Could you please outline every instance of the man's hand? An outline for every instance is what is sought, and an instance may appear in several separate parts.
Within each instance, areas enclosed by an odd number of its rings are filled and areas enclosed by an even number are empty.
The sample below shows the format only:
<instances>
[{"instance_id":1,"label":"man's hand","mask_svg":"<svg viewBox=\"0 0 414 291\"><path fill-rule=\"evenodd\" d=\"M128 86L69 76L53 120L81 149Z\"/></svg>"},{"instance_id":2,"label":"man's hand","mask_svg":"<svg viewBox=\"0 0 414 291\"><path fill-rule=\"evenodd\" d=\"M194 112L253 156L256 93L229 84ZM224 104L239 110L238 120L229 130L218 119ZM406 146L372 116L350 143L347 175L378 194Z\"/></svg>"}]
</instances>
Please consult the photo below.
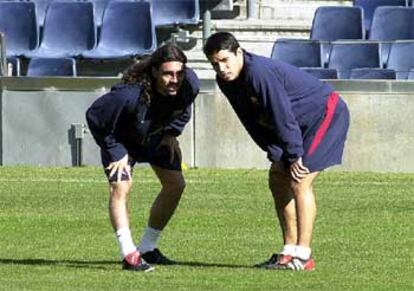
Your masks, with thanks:
<instances>
[{"instance_id":1,"label":"man's hand","mask_svg":"<svg viewBox=\"0 0 414 291\"><path fill-rule=\"evenodd\" d=\"M303 165L302 160L302 158L300 158L294 162L290 165L290 173L293 180L299 183L301 180L303 178L308 174L310 173L309 169Z\"/></svg>"},{"instance_id":2,"label":"man's hand","mask_svg":"<svg viewBox=\"0 0 414 291\"><path fill-rule=\"evenodd\" d=\"M170 154L170 164L172 164L176 155L181 162L182 156L181 151L179 145L179 143L175 136L169 135L164 135L160 143L157 148L157 149L164 146L167 147L168 150Z\"/></svg>"},{"instance_id":3,"label":"man's hand","mask_svg":"<svg viewBox=\"0 0 414 291\"><path fill-rule=\"evenodd\" d=\"M111 170L109 176L110 179L116 172L117 174L117 182L121 181L122 173L125 172L128 176L130 180L131 178L131 168L129 164L128 163L128 155L125 155L124 157L119 160L115 162L110 163L108 167L105 169L110 170Z\"/></svg>"}]
</instances>

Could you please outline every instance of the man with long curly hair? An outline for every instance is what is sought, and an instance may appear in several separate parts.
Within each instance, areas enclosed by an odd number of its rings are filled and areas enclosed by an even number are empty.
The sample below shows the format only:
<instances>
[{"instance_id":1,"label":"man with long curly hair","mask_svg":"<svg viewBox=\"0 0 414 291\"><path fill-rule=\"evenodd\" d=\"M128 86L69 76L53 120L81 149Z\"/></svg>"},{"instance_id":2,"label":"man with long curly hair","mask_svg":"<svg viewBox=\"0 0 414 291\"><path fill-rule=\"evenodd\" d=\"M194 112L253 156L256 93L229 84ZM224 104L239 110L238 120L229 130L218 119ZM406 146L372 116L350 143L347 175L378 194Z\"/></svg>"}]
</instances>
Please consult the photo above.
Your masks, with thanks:
<instances>
[{"instance_id":1,"label":"man with long curly hair","mask_svg":"<svg viewBox=\"0 0 414 291\"><path fill-rule=\"evenodd\" d=\"M191 106L199 91L199 81L192 69L186 67L187 58L180 48L169 44L158 48L153 54L127 69L120 84L115 85L110 92L97 99L87 111L86 118L93 137L101 149L102 163L110 185L109 216L119 244L123 269L137 271L149 271L154 268L149 264L174 264L175 262L164 256L156 246L161 232L172 216L179 202L185 186L185 181L181 171L181 151L177 139L190 119L191 115ZM161 182L161 189L151 208L149 220L138 249L134 243L131 235L127 203L132 184L132 169L136 162L148 162Z\"/></svg>"}]
</instances>

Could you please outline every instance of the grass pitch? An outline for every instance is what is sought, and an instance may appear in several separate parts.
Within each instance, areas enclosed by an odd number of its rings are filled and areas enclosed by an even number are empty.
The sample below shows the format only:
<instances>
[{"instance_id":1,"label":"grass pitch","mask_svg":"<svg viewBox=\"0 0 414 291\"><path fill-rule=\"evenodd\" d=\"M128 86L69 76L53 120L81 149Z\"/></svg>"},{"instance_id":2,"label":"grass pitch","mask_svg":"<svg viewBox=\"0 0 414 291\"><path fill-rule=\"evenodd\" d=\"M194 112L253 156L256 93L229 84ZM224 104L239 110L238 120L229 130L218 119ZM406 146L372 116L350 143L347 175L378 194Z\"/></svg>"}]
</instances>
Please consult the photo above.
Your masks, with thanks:
<instances>
[{"instance_id":1,"label":"grass pitch","mask_svg":"<svg viewBox=\"0 0 414 291\"><path fill-rule=\"evenodd\" d=\"M107 210L108 191L102 170L97 168L56 168L4 167L0 170L0 290L275 290L414 290L414 174L383 174L327 172L318 177L315 189L317 194L318 214L313 245L317 268L315 272L297 272L257 270L250 266L265 259L281 247L280 235L270 193L267 187L267 172L262 170L206 170L202 169L185 171L187 187L180 206L170 224L164 232L159 246L168 256L181 262L176 266L157 266L155 272L146 274L121 271L117 244L110 226ZM129 200L130 211L132 215L132 230L137 243L146 223L149 208L159 188L158 182L150 169L137 167L134 174L134 188Z\"/></svg>"}]
</instances>

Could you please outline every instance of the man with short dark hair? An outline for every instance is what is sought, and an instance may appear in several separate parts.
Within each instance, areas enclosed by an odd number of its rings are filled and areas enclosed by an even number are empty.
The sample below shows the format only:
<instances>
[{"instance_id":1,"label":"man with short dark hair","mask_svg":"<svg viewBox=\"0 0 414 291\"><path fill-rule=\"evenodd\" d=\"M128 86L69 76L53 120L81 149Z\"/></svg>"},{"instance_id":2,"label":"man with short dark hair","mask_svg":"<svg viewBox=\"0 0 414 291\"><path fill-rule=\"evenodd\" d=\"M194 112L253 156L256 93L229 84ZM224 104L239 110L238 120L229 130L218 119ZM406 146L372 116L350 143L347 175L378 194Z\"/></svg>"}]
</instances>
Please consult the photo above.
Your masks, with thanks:
<instances>
[{"instance_id":1,"label":"man with short dark hair","mask_svg":"<svg viewBox=\"0 0 414 291\"><path fill-rule=\"evenodd\" d=\"M176 263L162 254L156 246L161 232L167 224L178 205L186 183L181 171L181 151L176 137L180 135L191 116L191 106L199 91L199 81L194 72L185 66L187 59L181 49L173 45L165 45L156 50L151 56L132 66L125 72L121 83L113 87L110 92L97 99L87 111L86 116L90 130L101 149L101 158L110 186L109 212L112 225L117 237L123 262L123 269L137 271L149 271L153 269L149 264L171 264ZM149 220L140 244L137 250L131 235L127 205L128 195L132 186L132 168L136 162L149 162L160 181L162 188L151 208Z\"/></svg>"},{"instance_id":2,"label":"man with short dark hair","mask_svg":"<svg viewBox=\"0 0 414 291\"><path fill-rule=\"evenodd\" d=\"M313 183L321 171L333 165L341 163L344 145L349 125L349 114L346 104L330 86L297 68L285 63L250 53L242 49L234 36L230 33L220 32L209 37L204 47L204 52L217 74L217 82L221 90L228 99L243 125L259 147L266 152L271 163L269 174L269 186L275 202L275 206L283 234L283 250L278 254L273 254L270 259L255 266L270 269L311 270L315 269L315 262L311 254L311 242L316 212L316 206L313 188Z\"/></svg>"}]
</instances>

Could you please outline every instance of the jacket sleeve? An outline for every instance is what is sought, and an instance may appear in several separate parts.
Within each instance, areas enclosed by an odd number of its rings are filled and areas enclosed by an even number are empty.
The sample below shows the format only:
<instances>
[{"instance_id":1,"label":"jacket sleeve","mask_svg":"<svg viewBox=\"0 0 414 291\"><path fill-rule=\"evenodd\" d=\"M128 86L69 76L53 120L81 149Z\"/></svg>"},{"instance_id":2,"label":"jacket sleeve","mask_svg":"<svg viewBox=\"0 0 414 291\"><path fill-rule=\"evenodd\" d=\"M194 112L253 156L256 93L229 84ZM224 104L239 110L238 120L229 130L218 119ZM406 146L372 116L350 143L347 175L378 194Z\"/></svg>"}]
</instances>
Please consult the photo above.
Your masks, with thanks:
<instances>
[{"instance_id":1,"label":"jacket sleeve","mask_svg":"<svg viewBox=\"0 0 414 291\"><path fill-rule=\"evenodd\" d=\"M183 131L185 126L191 118L191 104L189 104L183 111L180 115L168 124L164 129L164 134L172 135L175 136L179 136L182 132Z\"/></svg>"},{"instance_id":2,"label":"jacket sleeve","mask_svg":"<svg viewBox=\"0 0 414 291\"><path fill-rule=\"evenodd\" d=\"M127 154L127 151L123 144L117 140L115 133L116 126L122 113L127 105L127 98L119 98L123 96L118 96L119 92L115 92L111 91L95 101L86 112L86 119L90 130L96 142L102 150L107 152L111 157L113 161L118 161Z\"/></svg>"},{"instance_id":3,"label":"jacket sleeve","mask_svg":"<svg viewBox=\"0 0 414 291\"><path fill-rule=\"evenodd\" d=\"M185 94L185 98L183 98L187 101L183 104L184 108L181 114L174 118L164 129L164 133L169 135L178 136L182 133L186 124L188 123L191 118L192 112L192 105L195 99L199 92L199 86L200 88L199 80L195 73L191 70L187 68L186 74L186 78L183 84L184 87L183 94Z\"/></svg>"},{"instance_id":4,"label":"jacket sleeve","mask_svg":"<svg viewBox=\"0 0 414 291\"><path fill-rule=\"evenodd\" d=\"M284 87L282 81L278 75L266 68L261 68L256 74L252 74L252 79L253 89L261 99L263 108L273 124L275 132L280 142L280 146L284 152L284 155L291 164L304 154L302 134L298 123L294 115L291 107L291 103ZM269 146L268 153L271 155L272 146Z\"/></svg>"}]
</instances>

